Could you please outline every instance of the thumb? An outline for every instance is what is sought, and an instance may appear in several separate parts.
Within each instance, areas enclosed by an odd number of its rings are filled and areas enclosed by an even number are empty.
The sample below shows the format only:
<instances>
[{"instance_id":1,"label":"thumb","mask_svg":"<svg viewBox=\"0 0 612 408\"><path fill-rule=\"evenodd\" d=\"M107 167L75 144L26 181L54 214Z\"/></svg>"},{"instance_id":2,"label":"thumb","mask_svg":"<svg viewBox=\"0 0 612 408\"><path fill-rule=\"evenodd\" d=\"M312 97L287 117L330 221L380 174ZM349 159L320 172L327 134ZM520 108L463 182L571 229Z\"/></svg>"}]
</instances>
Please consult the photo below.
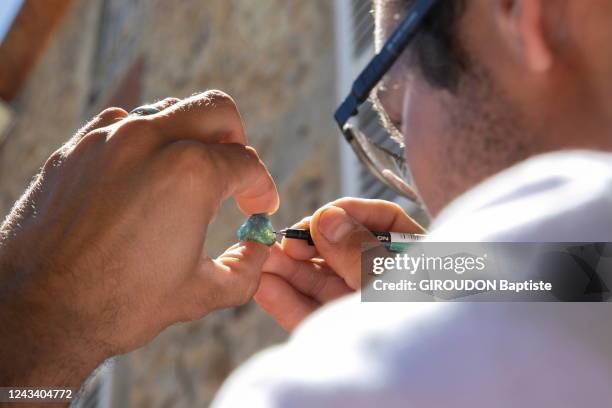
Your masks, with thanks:
<instances>
[{"instance_id":1,"label":"thumb","mask_svg":"<svg viewBox=\"0 0 612 408\"><path fill-rule=\"evenodd\" d=\"M361 265L362 243L379 243L375 236L370 233L363 225L359 223L342 208L335 206L328 206L321 209L312 217L310 225L311 234L319 255L326 261L330 268L343 278L351 289L356 290L360 288Z\"/></svg>"},{"instance_id":2,"label":"thumb","mask_svg":"<svg viewBox=\"0 0 612 408\"><path fill-rule=\"evenodd\" d=\"M270 249L264 245L254 242L241 242L229 248L215 260L203 255L194 273L186 282L186 289L184 293L189 300L186 305L188 320L198 319L214 310L242 305L251 300L258 287L262 268L270 253Z\"/></svg>"}]
</instances>

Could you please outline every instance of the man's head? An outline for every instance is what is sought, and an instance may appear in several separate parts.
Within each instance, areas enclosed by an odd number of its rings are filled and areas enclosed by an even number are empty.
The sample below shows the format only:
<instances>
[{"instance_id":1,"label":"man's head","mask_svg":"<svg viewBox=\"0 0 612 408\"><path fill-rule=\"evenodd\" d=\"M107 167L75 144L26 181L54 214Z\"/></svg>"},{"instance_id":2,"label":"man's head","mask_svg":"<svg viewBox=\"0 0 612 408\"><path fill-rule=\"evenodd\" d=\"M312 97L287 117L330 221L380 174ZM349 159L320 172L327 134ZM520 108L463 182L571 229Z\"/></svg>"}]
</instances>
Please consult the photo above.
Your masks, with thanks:
<instances>
[{"instance_id":1,"label":"man's head","mask_svg":"<svg viewBox=\"0 0 612 408\"><path fill-rule=\"evenodd\" d=\"M612 150L612 138L609 134L612 124L612 61L612 0L442 0L426 21L423 29L386 77L377 93L380 105L403 135L407 157L416 183L425 202L434 216L453 199L482 180L528 157L543 152L573 148ZM390 34L414 0L376 0L376 41L378 48Z\"/></svg>"}]
</instances>

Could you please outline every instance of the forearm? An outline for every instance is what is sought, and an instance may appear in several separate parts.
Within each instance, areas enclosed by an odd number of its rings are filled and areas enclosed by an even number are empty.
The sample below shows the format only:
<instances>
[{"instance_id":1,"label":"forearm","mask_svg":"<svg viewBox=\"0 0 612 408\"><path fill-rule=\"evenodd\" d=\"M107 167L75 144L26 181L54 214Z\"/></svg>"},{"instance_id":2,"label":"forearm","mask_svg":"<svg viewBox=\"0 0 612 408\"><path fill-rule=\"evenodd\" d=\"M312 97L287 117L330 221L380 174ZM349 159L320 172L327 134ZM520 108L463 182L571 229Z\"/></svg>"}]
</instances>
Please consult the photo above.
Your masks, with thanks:
<instances>
[{"instance_id":1,"label":"forearm","mask_svg":"<svg viewBox=\"0 0 612 408\"><path fill-rule=\"evenodd\" d=\"M67 331L64 327L69 325L70 316L65 316L65 320L58 319L54 312L43 307L36 298L45 294L29 292L26 286L22 284L24 275L33 275L15 266L15 261L8 256L5 248L0 251L0 386L31 387L55 387L78 388L87 377L104 359L103 354L95 350L88 350L83 339L87 333L82 333L81 339L74 339L74 330Z\"/></svg>"}]
</instances>

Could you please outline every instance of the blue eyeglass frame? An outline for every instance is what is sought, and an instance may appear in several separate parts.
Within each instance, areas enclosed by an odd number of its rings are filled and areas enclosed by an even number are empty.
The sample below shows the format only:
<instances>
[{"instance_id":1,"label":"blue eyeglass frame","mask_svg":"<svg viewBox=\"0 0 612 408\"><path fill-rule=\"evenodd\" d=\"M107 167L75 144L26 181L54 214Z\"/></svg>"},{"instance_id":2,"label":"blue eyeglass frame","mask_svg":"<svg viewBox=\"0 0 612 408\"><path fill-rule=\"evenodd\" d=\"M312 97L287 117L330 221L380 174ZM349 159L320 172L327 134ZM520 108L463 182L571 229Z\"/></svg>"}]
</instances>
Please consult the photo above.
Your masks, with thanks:
<instances>
[{"instance_id":1,"label":"blue eyeglass frame","mask_svg":"<svg viewBox=\"0 0 612 408\"><path fill-rule=\"evenodd\" d=\"M403 19L379 52L371 60L353 83L350 93L336 110L334 117L345 139L352 147L358 157L380 181L397 193L420 205L420 199L412 187L406 182L405 177L390 176L390 172L375 165L367 151L377 150L391 159L386 162L390 168L405 168L404 158L377 145L369 148L363 148L365 137L355 127L348 123L351 118L358 115L359 107L366 101L373 90L399 58L418 31L424 20L432 10L441 0L417 0L415 4L409 8L405 18Z\"/></svg>"},{"instance_id":2,"label":"blue eyeglass frame","mask_svg":"<svg viewBox=\"0 0 612 408\"><path fill-rule=\"evenodd\" d=\"M343 131L345 126L350 118L358 114L358 109L368 98L371 92L401 55L410 42L414 37L423 21L436 4L443 0L417 0L415 4L410 8L406 16L386 42L378 54L376 54L363 70L354 82L350 93L340 105L335 112L334 117L341 131Z\"/></svg>"}]
</instances>

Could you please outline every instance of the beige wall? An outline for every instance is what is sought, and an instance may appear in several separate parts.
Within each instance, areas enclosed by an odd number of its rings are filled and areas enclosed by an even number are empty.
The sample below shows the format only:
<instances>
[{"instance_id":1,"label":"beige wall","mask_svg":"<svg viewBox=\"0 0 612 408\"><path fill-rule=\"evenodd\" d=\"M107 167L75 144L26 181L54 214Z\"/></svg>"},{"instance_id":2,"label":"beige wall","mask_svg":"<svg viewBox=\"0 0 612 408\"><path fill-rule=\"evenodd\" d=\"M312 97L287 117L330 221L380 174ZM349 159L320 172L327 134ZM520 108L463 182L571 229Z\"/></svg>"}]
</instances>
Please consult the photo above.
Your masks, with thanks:
<instances>
[{"instance_id":1,"label":"beige wall","mask_svg":"<svg viewBox=\"0 0 612 408\"><path fill-rule=\"evenodd\" d=\"M12 104L16 114L15 126L0 149L0 211L5 215L46 157L91 116L116 97L144 102L167 96L184 97L201 90L218 87L231 93L238 102L251 141L269 166L281 193L281 209L273 220L276 225L283 226L303 217L339 194L338 137L332 122L335 94L333 0L75 0L41 60L32 73L25 88ZM178 325L166 331L148 346L118 360L114 385L116 403L134 407L205 406L231 369L264 346L284 339L284 334L252 304L238 309L222 311L195 323ZM244 217L230 203L223 208L213 227L207 250L216 254L235 240L235 230ZM117 86L137 61L141 61L141 70L132 71L142 84L126 96Z\"/></svg>"}]
</instances>

